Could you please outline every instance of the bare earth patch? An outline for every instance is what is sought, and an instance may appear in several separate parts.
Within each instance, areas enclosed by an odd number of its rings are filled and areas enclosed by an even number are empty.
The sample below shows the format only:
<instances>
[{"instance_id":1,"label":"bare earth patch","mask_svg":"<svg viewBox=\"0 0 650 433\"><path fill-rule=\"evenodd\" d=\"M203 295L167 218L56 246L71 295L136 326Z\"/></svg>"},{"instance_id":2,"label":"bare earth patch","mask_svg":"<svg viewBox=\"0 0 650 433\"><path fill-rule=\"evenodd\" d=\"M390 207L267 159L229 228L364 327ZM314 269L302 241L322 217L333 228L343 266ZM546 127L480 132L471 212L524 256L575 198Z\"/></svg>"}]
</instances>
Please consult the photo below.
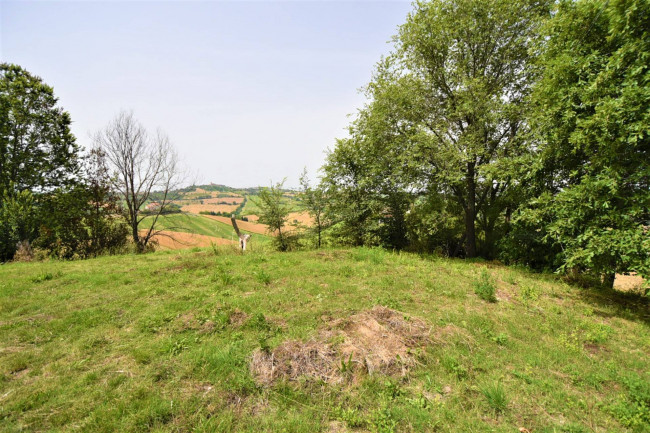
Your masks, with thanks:
<instances>
[{"instance_id":1,"label":"bare earth patch","mask_svg":"<svg viewBox=\"0 0 650 433\"><path fill-rule=\"evenodd\" d=\"M356 314L346 319L332 321L313 338L306 342L292 340L286 341L271 351L258 350L253 354L250 366L251 372L260 384L269 385L279 379L296 380L302 376L331 383L341 383L346 375L361 372L371 374L377 372L395 375L403 375L416 364L416 351L430 342L430 327L421 319L409 317L403 313L377 305L373 309Z\"/></svg>"},{"instance_id":2,"label":"bare earth patch","mask_svg":"<svg viewBox=\"0 0 650 433\"><path fill-rule=\"evenodd\" d=\"M196 214L198 214L203 211L212 212L233 212L237 209L238 205L211 204L192 204L188 205L181 206L181 211Z\"/></svg>"},{"instance_id":3,"label":"bare earth patch","mask_svg":"<svg viewBox=\"0 0 650 433\"><path fill-rule=\"evenodd\" d=\"M159 247L163 249L170 249L174 250L179 249L184 249L192 247L208 247L213 243L217 245L225 245L234 244L234 242L226 239L210 236L197 234L178 232L166 231L162 231L151 239L157 242ZM146 234L146 230L142 232Z\"/></svg>"},{"instance_id":4,"label":"bare earth patch","mask_svg":"<svg viewBox=\"0 0 650 433\"><path fill-rule=\"evenodd\" d=\"M614 285L614 289L622 291L633 291L638 289L642 287L644 283L644 279L640 276L639 276L634 273L628 275L620 274L616 274Z\"/></svg>"}]
</instances>

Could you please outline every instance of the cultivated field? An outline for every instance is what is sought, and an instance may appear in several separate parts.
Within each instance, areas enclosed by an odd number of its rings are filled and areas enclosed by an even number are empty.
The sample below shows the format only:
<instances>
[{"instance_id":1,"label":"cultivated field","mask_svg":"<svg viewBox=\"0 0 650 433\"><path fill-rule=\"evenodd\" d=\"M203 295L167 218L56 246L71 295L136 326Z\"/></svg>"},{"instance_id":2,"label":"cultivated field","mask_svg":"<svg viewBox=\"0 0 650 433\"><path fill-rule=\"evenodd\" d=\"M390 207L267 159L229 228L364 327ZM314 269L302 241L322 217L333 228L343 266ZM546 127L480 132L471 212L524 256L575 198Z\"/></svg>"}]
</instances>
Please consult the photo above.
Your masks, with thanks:
<instances>
[{"instance_id":1,"label":"cultivated field","mask_svg":"<svg viewBox=\"0 0 650 433\"><path fill-rule=\"evenodd\" d=\"M156 233L152 239L156 244L158 248L175 250L196 247L208 247L212 245L226 245L235 244L235 241L229 240L222 238L197 234L163 230ZM144 230L141 234L146 233Z\"/></svg>"},{"instance_id":2,"label":"cultivated field","mask_svg":"<svg viewBox=\"0 0 650 433\"><path fill-rule=\"evenodd\" d=\"M195 214L199 214L201 212L224 212L231 213L235 211L238 207L238 205L228 205L206 204L189 204L181 207L181 211Z\"/></svg>"},{"instance_id":3,"label":"cultivated field","mask_svg":"<svg viewBox=\"0 0 650 433\"><path fill-rule=\"evenodd\" d=\"M161 229L171 233L182 233L185 239L187 234L193 234L210 237L220 238L228 242L237 242L237 236L232 226L230 219L224 218L217 220L212 216L204 215L182 214L171 214L161 216L158 220L157 225L157 229ZM257 244L264 245L270 242L270 238L259 233L247 231L248 230L241 225L246 223L238 220L238 226L242 232L255 235L250 246L253 247ZM180 248L187 248L196 245L183 246L183 243L171 244L162 240L161 244L168 247L173 246ZM147 229L152 217L150 217L144 219L140 227ZM201 244L198 246L207 246L211 244L208 241L205 245Z\"/></svg>"},{"instance_id":4,"label":"cultivated field","mask_svg":"<svg viewBox=\"0 0 650 433\"><path fill-rule=\"evenodd\" d=\"M167 432L265 431L270 432L647 432L650 421L650 313L647 298L604 290L575 288L554 277L486 263L399 254L373 249L345 249L290 253L233 253L225 249L165 251L144 255L112 256L83 261L7 264L0 267L0 431ZM480 298L487 288L496 288L495 303Z\"/></svg>"},{"instance_id":5,"label":"cultivated field","mask_svg":"<svg viewBox=\"0 0 650 433\"><path fill-rule=\"evenodd\" d=\"M251 233L261 234L264 235L268 235L268 226L260 223L255 223L243 221L237 221L238 227L242 230ZM220 222L224 224L231 224L230 218L220 216L208 215L203 215L204 217Z\"/></svg>"}]
</instances>

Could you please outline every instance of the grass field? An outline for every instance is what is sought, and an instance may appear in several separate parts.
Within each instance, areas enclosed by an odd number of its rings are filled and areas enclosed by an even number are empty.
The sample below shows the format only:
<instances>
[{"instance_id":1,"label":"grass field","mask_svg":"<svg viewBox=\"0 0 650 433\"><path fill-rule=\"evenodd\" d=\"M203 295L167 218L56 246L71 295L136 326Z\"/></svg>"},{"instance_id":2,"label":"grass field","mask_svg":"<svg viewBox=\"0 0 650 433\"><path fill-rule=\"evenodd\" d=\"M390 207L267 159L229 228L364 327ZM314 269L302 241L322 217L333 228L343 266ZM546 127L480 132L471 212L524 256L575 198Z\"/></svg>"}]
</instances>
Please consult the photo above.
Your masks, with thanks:
<instances>
[{"instance_id":1,"label":"grass field","mask_svg":"<svg viewBox=\"0 0 650 433\"><path fill-rule=\"evenodd\" d=\"M198 249L100 258L74 262L12 263L0 266L0 431L171 432L268 431L323 432L648 432L650 423L650 314L647 298L607 291L573 287L554 277L490 264L400 254L374 249L327 250L306 252L236 254L227 250ZM355 341L353 332L377 329L386 334L373 342L380 349L386 339L400 344L402 357L373 358L373 348ZM275 381L262 381L250 361L274 358L278 359ZM339 380L297 374L317 365L327 369ZM359 344L350 356L341 356L353 341ZM375 312L389 312L390 322L382 321ZM392 368L367 370L381 361ZM400 340L400 335L413 335L417 329L418 339Z\"/></svg>"}]
</instances>

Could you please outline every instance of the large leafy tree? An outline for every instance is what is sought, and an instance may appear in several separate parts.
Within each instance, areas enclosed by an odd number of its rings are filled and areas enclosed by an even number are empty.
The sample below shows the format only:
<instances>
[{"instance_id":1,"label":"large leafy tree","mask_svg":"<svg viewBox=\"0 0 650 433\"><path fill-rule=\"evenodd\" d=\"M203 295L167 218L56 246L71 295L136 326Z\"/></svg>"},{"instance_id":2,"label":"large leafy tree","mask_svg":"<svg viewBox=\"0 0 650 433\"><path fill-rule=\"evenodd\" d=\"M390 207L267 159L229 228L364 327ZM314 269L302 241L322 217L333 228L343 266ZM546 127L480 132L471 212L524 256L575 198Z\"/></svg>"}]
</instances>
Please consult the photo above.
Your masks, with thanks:
<instances>
[{"instance_id":1,"label":"large leafy tree","mask_svg":"<svg viewBox=\"0 0 650 433\"><path fill-rule=\"evenodd\" d=\"M616 272L634 271L650 276L650 72L650 3L645 0L581 0L561 2L554 17L545 28L546 41L541 62L545 72L534 94L536 105L536 125L544 144L541 149L537 176L545 192L526 209L519 218L520 225L539 228L537 239L557 253L551 258L552 265L602 274L610 285Z\"/></svg>"},{"instance_id":2,"label":"large leafy tree","mask_svg":"<svg viewBox=\"0 0 650 433\"><path fill-rule=\"evenodd\" d=\"M81 167L79 155L80 150L70 130L70 116L58 104L52 88L40 79L17 65L2 63L0 67L0 260L12 259L17 242L34 240L46 218L53 214L52 209L48 207L49 201L42 199L57 190L60 195L78 186Z\"/></svg>"},{"instance_id":3,"label":"large leafy tree","mask_svg":"<svg viewBox=\"0 0 650 433\"><path fill-rule=\"evenodd\" d=\"M492 255L499 230L503 231L518 200L515 191L521 187L516 175L519 158L528 153L526 101L536 76L532 63L537 28L549 9L548 2L536 0L435 0L418 2L395 38L395 52L379 63L372 81L367 88L370 99L350 128L350 138L339 141L325 165L325 180L333 187L330 196L338 206L333 211L359 244L373 232L389 246L402 247L408 242L424 245L435 239L444 243L444 250L452 254L459 253L458 245L463 243L465 256ZM456 223L450 224L442 218L458 211L462 214L464 233L459 236ZM421 222L425 220L437 225L426 229Z\"/></svg>"},{"instance_id":4,"label":"large leafy tree","mask_svg":"<svg viewBox=\"0 0 650 433\"><path fill-rule=\"evenodd\" d=\"M17 65L2 63L0 69L0 189L12 193L26 190L37 191L46 191L75 183L80 170L79 148L70 130L70 115L57 105L58 100L54 95L53 89L37 77Z\"/></svg>"},{"instance_id":5,"label":"large leafy tree","mask_svg":"<svg viewBox=\"0 0 650 433\"><path fill-rule=\"evenodd\" d=\"M451 198L463 209L465 230L465 254L470 258L478 254L476 224L480 222L488 243L494 242L493 232L497 219L504 219L509 211L508 192L516 182L507 166L509 161L527 151L526 142L523 138L525 129L525 102L535 78L535 69L530 67L533 43L539 23L548 11L548 2L536 0L436 0L418 1L396 38L397 47L394 63L404 75L410 75L420 82L418 93L411 110L417 114L413 119L427 135L410 155L428 168L430 190Z\"/></svg>"}]
</instances>

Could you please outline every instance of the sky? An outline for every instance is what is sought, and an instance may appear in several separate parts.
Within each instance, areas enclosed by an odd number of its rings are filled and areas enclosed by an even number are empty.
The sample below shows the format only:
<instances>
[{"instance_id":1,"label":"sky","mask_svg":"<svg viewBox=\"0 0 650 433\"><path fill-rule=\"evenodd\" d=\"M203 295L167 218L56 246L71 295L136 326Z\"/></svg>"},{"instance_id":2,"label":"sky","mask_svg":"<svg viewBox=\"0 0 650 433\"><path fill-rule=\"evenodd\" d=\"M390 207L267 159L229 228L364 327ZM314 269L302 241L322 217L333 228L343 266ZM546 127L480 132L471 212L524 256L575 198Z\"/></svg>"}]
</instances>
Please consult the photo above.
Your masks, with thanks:
<instances>
[{"instance_id":1,"label":"sky","mask_svg":"<svg viewBox=\"0 0 650 433\"><path fill-rule=\"evenodd\" d=\"M306 167L313 181L337 139L347 136L347 126L366 99L358 90L370 81L375 63L392 49L391 39L412 8L409 1L71 1L0 0L0 61L19 64L52 86L61 106L70 113L77 142L86 148L92 146L91 134L104 127L121 110L129 110L150 132L160 128L170 137L193 180L239 187L266 186L287 178L285 186L297 187L300 173Z\"/></svg>"}]
</instances>

